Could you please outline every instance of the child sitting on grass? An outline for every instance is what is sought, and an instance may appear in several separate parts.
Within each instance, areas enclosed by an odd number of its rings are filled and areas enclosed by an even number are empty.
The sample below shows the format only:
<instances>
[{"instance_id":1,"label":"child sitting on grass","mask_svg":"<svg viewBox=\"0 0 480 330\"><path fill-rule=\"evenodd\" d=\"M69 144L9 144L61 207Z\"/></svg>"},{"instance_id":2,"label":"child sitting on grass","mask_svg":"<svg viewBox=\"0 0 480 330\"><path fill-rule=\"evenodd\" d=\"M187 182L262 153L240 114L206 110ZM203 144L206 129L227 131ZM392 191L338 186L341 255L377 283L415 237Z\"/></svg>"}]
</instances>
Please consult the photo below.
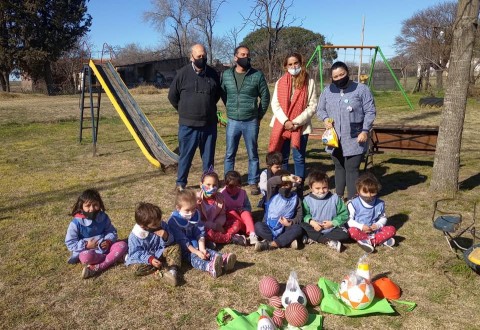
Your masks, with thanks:
<instances>
[{"instance_id":1,"label":"child sitting on grass","mask_svg":"<svg viewBox=\"0 0 480 330\"><path fill-rule=\"evenodd\" d=\"M293 183L301 183L301 178L290 174L285 170L279 170L276 175L268 180L267 199L265 217L264 221L255 223L255 231L259 237L265 239L256 243L254 250L258 252L271 249L287 247L289 244L292 249L298 249L298 243L297 239L302 236L302 229L300 225L303 218L302 205L301 201L296 192L292 191Z\"/></svg>"},{"instance_id":2,"label":"child sitting on grass","mask_svg":"<svg viewBox=\"0 0 480 330\"><path fill-rule=\"evenodd\" d=\"M162 221L162 212L159 207L150 203L141 202L137 206L135 212L135 219L136 223L131 232L128 239L128 244L129 252L125 262L127 266L134 265L135 275L139 276L143 276L155 273L167 281L171 286L178 286L178 271L181 266L181 254L179 245L174 243L174 238L166 223Z\"/></svg>"},{"instance_id":3,"label":"child sitting on grass","mask_svg":"<svg viewBox=\"0 0 480 330\"><path fill-rule=\"evenodd\" d=\"M242 222L238 219L234 217L226 218L226 213L224 196L220 193L218 193L219 179L218 174L211 168L203 174L201 179L200 190L198 194L198 199L199 199L197 207L200 212L201 218L205 224L206 234L206 239L211 242L223 244L230 243L245 245L245 238L239 235L235 235L242 229Z\"/></svg>"},{"instance_id":4,"label":"child sitting on grass","mask_svg":"<svg viewBox=\"0 0 480 330\"><path fill-rule=\"evenodd\" d=\"M377 197L377 195L381 187L380 184L374 175L370 173L365 173L358 178L356 182L356 187L358 196L352 199L347 205L349 213L348 230L350 237L356 241L362 249L368 253L373 252L375 247L382 244L389 247L393 247L395 243L394 236L396 232L394 226L386 226L387 218L385 214L385 202Z\"/></svg>"},{"instance_id":5,"label":"child sitting on grass","mask_svg":"<svg viewBox=\"0 0 480 330\"><path fill-rule=\"evenodd\" d=\"M205 231L204 222L200 220L200 215L197 209L197 196L194 190L189 189L185 189L177 192L175 203L175 210L167 221L167 223L173 234L175 242L179 244L181 249L183 259L188 261L194 268L207 272L214 278L233 270L236 262L236 255L232 253L225 253L221 254L213 249L207 249L205 243Z\"/></svg>"},{"instance_id":6,"label":"child sitting on grass","mask_svg":"<svg viewBox=\"0 0 480 330\"><path fill-rule=\"evenodd\" d=\"M94 189L86 189L78 198L74 206L71 214L74 218L69 225L66 234L65 243L68 249L72 254L67 262L72 264L80 262L85 265L82 271L82 278L86 279L97 275L124 258L126 252L128 247L126 242L120 241L117 242L117 232L110 219L106 213L103 201L98 191Z\"/></svg>"},{"instance_id":7,"label":"child sitting on grass","mask_svg":"<svg viewBox=\"0 0 480 330\"><path fill-rule=\"evenodd\" d=\"M269 152L266 156L266 162L267 168L261 172L260 176L259 187L262 194L263 195L261 199L258 204L258 207L265 208L266 197L267 193L267 184L268 180L278 172L282 167L283 161L283 157L281 152Z\"/></svg>"},{"instance_id":8,"label":"child sitting on grass","mask_svg":"<svg viewBox=\"0 0 480 330\"><path fill-rule=\"evenodd\" d=\"M341 242L349 240L349 236L345 224L348 219L348 212L346 207L341 198L337 194L332 194L329 190L328 176L323 172L318 170L314 170L307 176L307 183L312 191L303 199L303 205L304 217L301 225L306 234L304 241L305 244L322 243L335 250L341 253L342 244Z\"/></svg>"},{"instance_id":9,"label":"child sitting on grass","mask_svg":"<svg viewBox=\"0 0 480 330\"><path fill-rule=\"evenodd\" d=\"M240 232L243 232L249 235L249 241L250 245L254 245L258 240L255 233L254 224L251 211L251 205L247 194L245 190L241 188L241 176L239 172L235 171L228 171L225 176L225 187L219 191L223 195L226 209L226 215L227 219L232 218L241 222L242 226ZM231 239L240 245L246 245L247 243L246 236L237 234Z\"/></svg>"}]
</instances>

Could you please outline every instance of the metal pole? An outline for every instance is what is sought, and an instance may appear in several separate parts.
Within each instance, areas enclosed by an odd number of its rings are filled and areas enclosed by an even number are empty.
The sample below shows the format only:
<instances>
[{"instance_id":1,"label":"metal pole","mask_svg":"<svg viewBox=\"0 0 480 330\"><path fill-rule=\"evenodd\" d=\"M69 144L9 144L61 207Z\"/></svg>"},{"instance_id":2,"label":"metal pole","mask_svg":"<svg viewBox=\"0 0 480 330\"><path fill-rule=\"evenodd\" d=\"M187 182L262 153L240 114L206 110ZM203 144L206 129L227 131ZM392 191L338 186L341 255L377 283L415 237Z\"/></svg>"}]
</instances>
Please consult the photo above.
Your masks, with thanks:
<instances>
[{"instance_id":1,"label":"metal pole","mask_svg":"<svg viewBox=\"0 0 480 330\"><path fill-rule=\"evenodd\" d=\"M362 63L363 48L360 48L360 57L358 71L358 76L357 74L358 80L357 78L358 82L362 81L360 79ZM363 16L362 30L361 35L361 46L363 46L364 40L364 34L365 20L365 16Z\"/></svg>"}]
</instances>

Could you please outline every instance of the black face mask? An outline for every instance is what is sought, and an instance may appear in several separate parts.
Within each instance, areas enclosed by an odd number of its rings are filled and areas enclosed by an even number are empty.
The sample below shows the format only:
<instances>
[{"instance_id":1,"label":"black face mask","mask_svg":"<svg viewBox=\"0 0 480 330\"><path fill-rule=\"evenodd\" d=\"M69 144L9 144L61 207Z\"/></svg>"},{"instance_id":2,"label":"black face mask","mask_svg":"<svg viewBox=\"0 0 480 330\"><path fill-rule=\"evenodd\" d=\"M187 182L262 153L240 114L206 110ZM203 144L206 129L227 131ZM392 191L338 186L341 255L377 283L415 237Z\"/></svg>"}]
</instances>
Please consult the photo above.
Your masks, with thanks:
<instances>
[{"instance_id":1,"label":"black face mask","mask_svg":"<svg viewBox=\"0 0 480 330\"><path fill-rule=\"evenodd\" d=\"M200 58L198 59L194 59L193 64L194 62L194 65L199 69L203 69L201 70L205 69L207 61L207 58Z\"/></svg>"},{"instance_id":2,"label":"black face mask","mask_svg":"<svg viewBox=\"0 0 480 330\"><path fill-rule=\"evenodd\" d=\"M293 189L289 188L285 188L283 187L278 189L280 190L278 191L280 195L286 198L290 197L291 191Z\"/></svg>"},{"instance_id":3,"label":"black face mask","mask_svg":"<svg viewBox=\"0 0 480 330\"><path fill-rule=\"evenodd\" d=\"M86 218L90 220L95 221L97 216L99 212L100 211L96 211L90 212L82 211L82 213Z\"/></svg>"},{"instance_id":4,"label":"black face mask","mask_svg":"<svg viewBox=\"0 0 480 330\"><path fill-rule=\"evenodd\" d=\"M238 58L236 62L239 66L246 70L248 70L251 66L251 59L248 57L244 57L246 58Z\"/></svg>"},{"instance_id":5,"label":"black face mask","mask_svg":"<svg viewBox=\"0 0 480 330\"><path fill-rule=\"evenodd\" d=\"M344 77L338 80L332 80L332 82L337 88L341 89L345 89L348 85L349 80L349 76L347 75L344 76Z\"/></svg>"}]
</instances>

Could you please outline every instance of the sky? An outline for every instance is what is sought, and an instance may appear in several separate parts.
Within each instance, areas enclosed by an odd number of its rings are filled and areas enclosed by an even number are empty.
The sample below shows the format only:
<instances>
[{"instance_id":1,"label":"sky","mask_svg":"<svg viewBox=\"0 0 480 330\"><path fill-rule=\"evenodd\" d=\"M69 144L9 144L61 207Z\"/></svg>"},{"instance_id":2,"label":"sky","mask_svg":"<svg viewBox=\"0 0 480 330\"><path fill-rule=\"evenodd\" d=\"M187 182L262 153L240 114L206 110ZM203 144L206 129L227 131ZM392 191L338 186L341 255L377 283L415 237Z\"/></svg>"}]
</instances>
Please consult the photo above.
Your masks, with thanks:
<instances>
[{"instance_id":1,"label":"sky","mask_svg":"<svg viewBox=\"0 0 480 330\"><path fill-rule=\"evenodd\" d=\"M336 45L361 45L362 18L365 17L364 46L380 46L383 53L387 58L395 56L396 52L394 45L396 36L400 34L403 21L411 17L414 13L439 3L439 0L404 0L400 1L388 0L345 0L341 1L333 0L293 0L293 6L290 10L292 17L298 17L297 24L316 33L324 34L326 41ZM92 52L94 57L100 56L104 43L116 47L134 43L143 47L156 48L161 45L164 40L161 33L155 30L151 24L143 20L143 13L152 10L152 2L148 0L92 0L87 4L88 12L92 17L92 24L89 36L91 41L94 45ZM235 27L239 28L243 25L242 14L247 17L255 1L251 0L236 1L228 0L220 9L218 15L218 20L214 28L214 35L223 36L231 29ZM352 57L356 55L350 49L346 53L342 48L339 52L339 60L352 61ZM240 40L253 29L246 27L240 35ZM364 51L364 56L368 56L368 51Z\"/></svg>"}]
</instances>

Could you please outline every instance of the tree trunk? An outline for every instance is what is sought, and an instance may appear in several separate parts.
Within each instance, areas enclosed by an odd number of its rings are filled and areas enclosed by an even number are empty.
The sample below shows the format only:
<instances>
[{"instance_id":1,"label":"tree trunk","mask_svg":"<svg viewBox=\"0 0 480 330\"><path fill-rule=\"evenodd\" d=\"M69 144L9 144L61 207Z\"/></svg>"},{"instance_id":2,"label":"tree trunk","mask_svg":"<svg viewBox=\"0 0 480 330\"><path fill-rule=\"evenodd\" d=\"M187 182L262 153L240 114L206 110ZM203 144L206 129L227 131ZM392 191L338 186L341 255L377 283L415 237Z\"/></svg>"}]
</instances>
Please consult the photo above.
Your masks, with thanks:
<instances>
[{"instance_id":1,"label":"tree trunk","mask_svg":"<svg viewBox=\"0 0 480 330\"><path fill-rule=\"evenodd\" d=\"M465 115L471 62L478 15L480 2L479 0L460 0L458 6L456 18L453 33L452 51L450 55L450 64L444 103L444 108L440 125L435 156L430 190L445 194L458 191L458 182L461 144L461 140Z\"/></svg>"},{"instance_id":2,"label":"tree trunk","mask_svg":"<svg viewBox=\"0 0 480 330\"><path fill-rule=\"evenodd\" d=\"M439 91L440 93L443 88L443 69L439 69L437 70L436 71L436 86L437 94Z\"/></svg>"},{"instance_id":3,"label":"tree trunk","mask_svg":"<svg viewBox=\"0 0 480 330\"><path fill-rule=\"evenodd\" d=\"M0 72L0 83L1 89L3 92L7 92L7 84L4 77L4 72Z\"/></svg>"},{"instance_id":4,"label":"tree trunk","mask_svg":"<svg viewBox=\"0 0 480 330\"><path fill-rule=\"evenodd\" d=\"M432 65L428 64L426 71L424 83L424 92L428 92L430 89L430 70L431 66Z\"/></svg>"},{"instance_id":5,"label":"tree trunk","mask_svg":"<svg viewBox=\"0 0 480 330\"><path fill-rule=\"evenodd\" d=\"M54 87L52 72L51 68L51 64L48 60L44 65L44 78L46 85L47 91L47 95L54 95L55 91L55 85Z\"/></svg>"}]
</instances>

